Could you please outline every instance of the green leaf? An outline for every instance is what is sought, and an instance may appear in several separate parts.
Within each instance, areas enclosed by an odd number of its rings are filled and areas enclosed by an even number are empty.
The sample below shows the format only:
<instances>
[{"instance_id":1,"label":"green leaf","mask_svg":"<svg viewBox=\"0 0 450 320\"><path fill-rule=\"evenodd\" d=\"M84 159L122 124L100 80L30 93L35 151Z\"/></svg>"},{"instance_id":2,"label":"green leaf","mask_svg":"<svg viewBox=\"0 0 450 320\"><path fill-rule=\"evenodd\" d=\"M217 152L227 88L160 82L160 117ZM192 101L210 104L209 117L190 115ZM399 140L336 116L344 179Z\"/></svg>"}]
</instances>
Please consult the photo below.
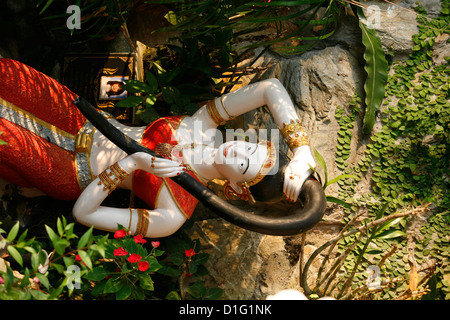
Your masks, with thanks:
<instances>
[{"instance_id":1,"label":"green leaf","mask_svg":"<svg viewBox=\"0 0 450 320\"><path fill-rule=\"evenodd\" d=\"M124 300L129 297L132 291L131 288L131 286L125 285L117 292L116 293L116 299L119 300Z\"/></svg>"},{"instance_id":2,"label":"green leaf","mask_svg":"<svg viewBox=\"0 0 450 320\"><path fill-rule=\"evenodd\" d=\"M330 202L338 204L350 209L351 207L351 205L344 201L335 197L331 196L326 196L327 201Z\"/></svg>"},{"instance_id":3,"label":"green leaf","mask_svg":"<svg viewBox=\"0 0 450 320\"><path fill-rule=\"evenodd\" d=\"M145 260L149 262L149 267L147 271L148 272L155 272L162 268L162 266L155 257L151 256L147 259Z\"/></svg>"},{"instance_id":4,"label":"green leaf","mask_svg":"<svg viewBox=\"0 0 450 320\"><path fill-rule=\"evenodd\" d=\"M93 226L86 231L80 239L77 246L78 249L81 249L87 246L89 241L93 240L92 238Z\"/></svg>"},{"instance_id":5,"label":"green leaf","mask_svg":"<svg viewBox=\"0 0 450 320\"><path fill-rule=\"evenodd\" d=\"M146 290L153 291L154 291L154 288L153 281L150 276L149 274L141 274L142 275L139 275L140 282L139 280L140 287Z\"/></svg>"},{"instance_id":6,"label":"green leaf","mask_svg":"<svg viewBox=\"0 0 450 320\"><path fill-rule=\"evenodd\" d=\"M116 104L117 107L123 107L125 108L136 107L143 103L143 98L139 96L130 96L126 98L121 100L117 103Z\"/></svg>"},{"instance_id":7,"label":"green leaf","mask_svg":"<svg viewBox=\"0 0 450 320\"><path fill-rule=\"evenodd\" d=\"M140 92L152 93L153 91L151 87L145 83L137 80L128 80L125 85L124 85L121 87L131 93L142 93Z\"/></svg>"},{"instance_id":8,"label":"green leaf","mask_svg":"<svg viewBox=\"0 0 450 320\"><path fill-rule=\"evenodd\" d=\"M188 288L186 290L191 296L197 299L202 297L206 295L207 294L207 290L202 281L199 280L196 282Z\"/></svg>"},{"instance_id":9,"label":"green leaf","mask_svg":"<svg viewBox=\"0 0 450 320\"><path fill-rule=\"evenodd\" d=\"M112 273L111 272L103 268L97 267L95 267L84 276L87 280L98 281L102 280Z\"/></svg>"},{"instance_id":10,"label":"green leaf","mask_svg":"<svg viewBox=\"0 0 450 320\"><path fill-rule=\"evenodd\" d=\"M217 300L221 298L223 294L224 290L220 288L210 288L206 297L205 298L205 299L210 300Z\"/></svg>"},{"instance_id":11,"label":"green leaf","mask_svg":"<svg viewBox=\"0 0 450 320\"><path fill-rule=\"evenodd\" d=\"M35 300L46 300L50 297L49 296L47 293L43 292L40 290L30 289L32 290L29 290L30 293Z\"/></svg>"},{"instance_id":12,"label":"green leaf","mask_svg":"<svg viewBox=\"0 0 450 320\"><path fill-rule=\"evenodd\" d=\"M70 244L70 242L65 239L58 239L56 242L52 242L52 243L57 254L62 255L64 254L65 250Z\"/></svg>"},{"instance_id":13,"label":"green leaf","mask_svg":"<svg viewBox=\"0 0 450 320\"><path fill-rule=\"evenodd\" d=\"M45 226L46 230L49 237L52 243L53 243L57 242L60 238L53 230L52 228L46 225Z\"/></svg>"},{"instance_id":14,"label":"green leaf","mask_svg":"<svg viewBox=\"0 0 450 320\"><path fill-rule=\"evenodd\" d=\"M54 0L48 0L47 2L42 9L39 14L41 14L46 11L48 7L52 4Z\"/></svg>"},{"instance_id":15,"label":"green leaf","mask_svg":"<svg viewBox=\"0 0 450 320\"><path fill-rule=\"evenodd\" d=\"M10 230L6 239L7 241L12 242L14 241L18 233L20 225L18 220L15 225Z\"/></svg>"},{"instance_id":16,"label":"green leaf","mask_svg":"<svg viewBox=\"0 0 450 320\"><path fill-rule=\"evenodd\" d=\"M50 290L50 283L48 279L45 275L38 272L37 274L36 272L36 275L39 280L40 284L41 284L48 290Z\"/></svg>"},{"instance_id":17,"label":"green leaf","mask_svg":"<svg viewBox=\"0 0 450 320\"><path fill-rule=\"evenodd\" d=\"M23 266L23 260L21 255L16 248L10 245L8 245L7 248L7 250L9 253L16 261L22 268Z\"/></svg>"},{"instance_id":18,"label":"green leaf","mask_svg":"<svg viewBox=\"0 0 450 320\"><path fill-rule=\"evenodd\" d=\"M377 230L377 232L382 232L382 231L387 229L399 223L404 218L402 217L394 219L393 219L386 222L381 225Z\"/></svg>"},{"instance_id":19,"label":"green leaf","mask_svg":"<svg viewBox=\"0 0 450 320\"><path fill-rule=\"evenodd\" d=\"M385 251L374 249L370 249L372 250L366 250L365 254L379 254L384 252Z\"/></svg>"},{"instance_id":20,"label":"green leaf","mask_svg":"<svg viewBox=\"0 0 450 320\"><path fill-rule=\"evenodd\" d=\"M340 175L334 178L327 183L325 187L334 183L338 181L343 179L358 178L356 175L347 174L343 174L341 175Z\"/></svg>"},{"instance_id":21,"label":"green leaf","mask_svg":"<svg viewBox=\"0 0 450 320\"><path fill-rule=\"evenodd\" d=\"M174 104L179 99L181 94L179 90L177 88L173 87L166 87L162 89L162 92L164 101L168 103L169 104Z\"/></svg>"},{"instance_id":22,"label":"green leaf","mask_svg":"<svg viewBox=\"0 0 450 320\"><path fill-rule=\"evenodd\" d=\"M115 293L119 291L123 286L123 284L121 280L116 278L111 278L105 283L104 293Z\"/></svg>"},{"instance_id":23,"label":"green leaf","mask_svg":"<svg viewBox=\"0 0 450 320\"><path fill-rule=\"evenodd\" d=\"M165 299L170 300L181 300L181 298L177 291L172 291L170 292L169 292L165 298Z\"/></svg>"},{"instance_id":24,"label":"green leaf","mask_svg":"<svg viewBox=\"0 0 450 320\"><path fill-rule=\"evenodd\" d=\"M405 237L406 235L406 233L398 230L387 230L383 232L382 232L374 237L376 239L389 239L399 237Z\"/></svg>"},{"instance_id":25,"label":"green leaf","mask_svg":"<svg viewBox=\"0 0 450 320\"><path fill-rule=\"evenodd\" d=\"M382 48L381 42L375 30L366 26L363 21L365 17L362 9L358 7L359 25L362 32L362 41L365 47L364 58L366 62L365 69L367 73L367 78L364 87L366 95L365 101L366 107L363 125L363 133L367 134L371 132L375 121L375 113L379 109L385 94L385 85L387 80L388 68L388 64L385 58L385 54Z\"/></svg>"},{"instance_id":26,"label":"green leaf","mask_svg":"<svg viewBox=\"0 0 450 320\"><path fill-rule=\"evenodd\" d=\"M154 94L149 94L145 101L146 105L147 108L152 106L156 103L157 99L156 95Z\"/></svg>"},{"instance_id":27,"label":"green leaf","mask_svg":"<svg viewBox=\"0 0 450 320\"><path fill-rule=\"evenodd\" d=\"M57 229L58 233L62 238L64 231L64 230L62 222L60 218L58 218L57 221Z\"/></svg>"},{"instance_id":28,"label":"green leaf","mask_svg":"<svg viewBox=\"0 0 450 320\"><path fill-rule=\"evenodd\" d=\"M136 111L136 115L142 120L147 123L151 123L160 117L153 107L145 107L147 108L140 109Z\"/></svg>"},{"instance_id":29,"label":"green leaf","mask_svg":"<svg viewBox=\"0 0 450 320\"><path fill-rule=\"evenodd\" d=\"M172 266L167 265L164 261L159 262L162 266L163 267L156 271L159 273L170 277L176 277L180 275L180 271L179 269Z\"/></svg>"},{"instance_id":30,"label":"green leaf","mask_svg":"<svg viewBox=\"0 0 450 320\"><path fill-rule=\"evenodd\" d=\"M151 72L147 70L146 73L146 81L149 86L151 90L150 92L154 93L158 88L158 82L156 77Z\"/></svg>"},{"instance_id":31,"label":"green leaf","mask_svg":"<svg viewBox=\"0 0 450 320\"><path fill-rule=\"evenodd\" d=\"M326 163L324 159L320 153L319 153L317 149L314 148L314 153L319 165L324 171L325 178L324 185L323 184L324 189L326 188L328 181L328 172Z\"/></svg>"},{"instance_id":32,"label":"green leaf","mask_svg":"<svg viewBox=\"0 0 450 320\"><path fill-rule=\"evenodd\" d=\"M192 257L192 263L199 265L201 264L205 264L209 259L210 255L206 253L199 253Z\"/></svg>"},{"instance_id":33,"label":"green leaf","mask_svg":"<svg viewBox=\"0 0 450 320\"><path fill-rule=\"evenodd\" d=\"M82 250L78 250L78 253L83 262L84 262L89 269L92 269L92 262L89 256L86 251Z\"/></svg>"}]
</instances>

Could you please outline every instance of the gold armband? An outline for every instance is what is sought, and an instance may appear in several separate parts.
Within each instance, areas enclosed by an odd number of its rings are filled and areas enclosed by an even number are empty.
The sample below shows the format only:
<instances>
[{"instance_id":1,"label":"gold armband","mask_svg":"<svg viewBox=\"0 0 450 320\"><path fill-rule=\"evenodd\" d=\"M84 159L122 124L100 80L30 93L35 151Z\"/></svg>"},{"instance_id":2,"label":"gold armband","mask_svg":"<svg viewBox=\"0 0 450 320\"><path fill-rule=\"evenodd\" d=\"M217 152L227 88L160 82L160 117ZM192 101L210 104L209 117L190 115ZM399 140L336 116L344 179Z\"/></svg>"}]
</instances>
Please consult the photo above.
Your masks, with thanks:
<instances>
[{"instance_id":1,"label":"gold armband","mask_svg":"<svg viewBox=\"0 0 450 320\"><path fill-rule=\"evenodd\" d=\"M118 165L118 163L113 164L113 165L106 169L101 173L100 173L98 177L100 181L99 180L98 185L104 185L103 190L104 191L109 190L108 194L109 194L114 190L118 187L117 186L121 184L129 174Z\"/></svg>"},{"instance_id":2,"label":"gold armband","mask_svg":"<svg viewBox=\"0 0 450 320\"><path fill-rule=\"evenodd\" d=\"M147 233L149 222L149 211L145 209L137 209L138 217L138 221L136 229L135 235L141 235L145 237Z\"/></svg>"},{"instance_id":3,"label":"gold armband","mask_svg":"<svg viewBox=\"0 0 450 320\"><path fill-rule=\"evenodd\" d=\"M290 124L283 123L283 127L279 129L282 136L289 147L292 150L300 146L309 145L309 143L306 132L301 124L299 120L296 121L292 120Z\"/></svg>"},{"instance_id":4,"label":"gold armband","mask_svg":"<svg viewBox=\"0 0 450 320\"><path fill-rule=\"evenodd\" d=\"M220 114L217 109L217 107L215 103L215 99L214 99L207 102L206 109L209 115L214 122L218 125L222 125L226 123L226 121Z\"/></svg>"},{"instance_id":5,"label":"gold armband","mask_svg":"<svg viewBox=\"0 0 450 320\"><path fill-rule=\"evenodd\" d=\"M231 120L235 119L235 116L230 115L225 106L223 99L224 96L222 95L220 99L221 101L222 106L225 112L229 118L229 120Z\"/></svg>"}]
</instances>

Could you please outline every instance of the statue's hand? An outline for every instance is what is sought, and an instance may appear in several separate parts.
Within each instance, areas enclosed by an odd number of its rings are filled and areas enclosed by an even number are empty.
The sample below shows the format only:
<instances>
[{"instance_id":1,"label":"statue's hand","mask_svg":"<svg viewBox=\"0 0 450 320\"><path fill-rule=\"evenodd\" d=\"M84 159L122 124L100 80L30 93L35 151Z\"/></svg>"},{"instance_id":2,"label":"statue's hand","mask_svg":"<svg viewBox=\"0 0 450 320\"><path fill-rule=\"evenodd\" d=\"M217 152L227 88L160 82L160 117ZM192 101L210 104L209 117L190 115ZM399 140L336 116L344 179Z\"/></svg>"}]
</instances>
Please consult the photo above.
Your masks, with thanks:
<instances>
[{"instance_id":1,"label":"statue's hand","mask_svg":"<svg viewBox=\"0 0 450 320\"><path fill-rule=\"evenodd\" d=\"M155 157L147 153L142 152L138 152L131 155L136 163L136 169L145 171L155 175L159 177L173 177L183 172L184 168L181 163L171 160L163 158Z\"/></svg>"},{"instance_id":2,"label":"statue's hand","mask_svg":"<svg viewBox=\"0 0 450 320\"><path fill-rule=\"evenodd\" d=\"M283 191L287 199L291 201L296 201L300 192L301 188L303 184L313 171L310 167L315 168L316 165L308 146L302 146L297 149L293 158L286 169L284 178Z\"/></svg>"}]
</instances>

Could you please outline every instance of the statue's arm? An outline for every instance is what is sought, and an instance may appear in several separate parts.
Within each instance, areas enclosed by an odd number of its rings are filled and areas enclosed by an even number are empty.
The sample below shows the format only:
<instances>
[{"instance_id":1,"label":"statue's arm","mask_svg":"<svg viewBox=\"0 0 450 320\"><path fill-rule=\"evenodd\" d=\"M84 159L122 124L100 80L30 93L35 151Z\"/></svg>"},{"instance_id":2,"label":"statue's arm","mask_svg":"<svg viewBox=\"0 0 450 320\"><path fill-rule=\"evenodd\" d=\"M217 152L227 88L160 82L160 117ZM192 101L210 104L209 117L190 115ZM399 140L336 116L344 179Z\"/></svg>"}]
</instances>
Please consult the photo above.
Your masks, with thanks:
<instances>
[{"instance_id":1,"label":"statue's arm","mask_svg":"<svg viewBox=\"0 0 450 320\"><path fill-rule=\"evenodd\" d=\"M275 79L268 79L238 89L221 97L216 99L217 110L226 120L230 116L237 116L252 110L266 105L269 109L274 120L278 126L281 134L287 143L294 155L292 160L286 171L283 190L289 200L295 201L305 180L307 179L316 165L310 151L308 138L304 129L301 124L295 107L288 93L279 80Z\"/></svg>"},{"instance_id":2,"label":"statue's arm","mask_svg":"<svg viewBox=\"0 0 450 320\"><path fill-rule=\"evenodd\" d=\"M216 98L216 103L218 111L224 118L228 118L227 114L222 108L223 105L230 116L237 116L266 105L269 109L277 125L280 127L285 123L290 123L292 119L294 121L300 120L299 119L297 112L287 91L278 79L273 78L271 79L265 80L243 87L224 95L220 98Z\"/></svg>"},{"instance_id":3,"label":"statue's arm","mask_svg":"<svg viewBox=\"0 0 450 320\"><path fill-rule=\"evenodd\" d=\"M124 181L128 175L132 174L136 170L145 170L161 177L169 177L174 176L182 172L183 168L177 163L170 160L159 158L155 158L145 153L136 153L119 161L106 169L95 179L90 183L77 200L73 209L73 216L79 223L106 231L114 232L119 224L130 229L133 234L141 233L139 231L145 230L144 236L149 237L160 237L167 236L179 229L186 219L180 211L172 199L168 190L163 186L159 194L158 207L153 210L143 210L116 208L101 206L102 203L109 194ZM148 223L148 228L142 225Z\"/></svg>"}]
</instances>

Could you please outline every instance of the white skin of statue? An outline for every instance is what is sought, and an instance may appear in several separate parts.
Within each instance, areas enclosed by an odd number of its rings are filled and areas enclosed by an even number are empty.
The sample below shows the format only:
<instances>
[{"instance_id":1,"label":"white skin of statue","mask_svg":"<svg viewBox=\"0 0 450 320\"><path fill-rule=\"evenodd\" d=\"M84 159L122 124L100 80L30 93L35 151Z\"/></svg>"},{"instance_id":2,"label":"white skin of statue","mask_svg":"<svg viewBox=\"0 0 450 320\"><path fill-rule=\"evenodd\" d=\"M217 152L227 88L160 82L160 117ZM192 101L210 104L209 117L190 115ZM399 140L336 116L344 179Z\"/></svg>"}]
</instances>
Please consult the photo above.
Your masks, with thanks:
<instances>
[{"instance_id":1,"label":"white skin of statue","mask_svg":"<svg viewBox=\"0 0 450 320\"><path fill-rule=\"evenodd\" d=\"M196 173L206 181L217 178L230 181L232 188L240 192L238 183L250 180L260 171L262 161L267 153L267 148L262 145L241 141L234 141L223 143L217 148L213 148L217 125L203 106L192 116L183 118L175 134L179 144L194 142L196 146L183 152L184 161L193 167ZM224 119L229 119L229 115L237 116L265 105L269 108L275 122L280 127L285 123L299 120L296 110L286 90L277 79L270 79L243 87L216 99L217 110ZM161 177L173 177L182 172L183 168L179 162L162 158L155 158L148 154L139 152L128 156L96 130L94 134L90 160L93 173L96 177L107 167L117 162L121 168L130 174L118 187L132 190L132 173L136 170L142 170ZM138 221L137 210L131 210L131 225L129 225L130 217L130 209L106 207L100 205L109 194L99 183L98 177L88 185L79 197L73 209L74 218L82 224L106 231L116 231L118 224L130 227L131 233L135 233ZM150 210L148 230L145 236L150 238L165 237L177 231L184 223L186 219L172 199L168 189L164 185L159 194L156 209ZM315 164L308 145L293 148L293 156L285 172L283 191L289 200L296 201L304 182L312 172ZM113 119L108 119L112 124L133 139L138 140L145 128L125 126ZM195 155L200 153L202 161L194 161ZM244 172L243 167L246 163L252 163ZM222 106L222 102L226 107L225 111Z\"/></svg>"}]
</instances>

